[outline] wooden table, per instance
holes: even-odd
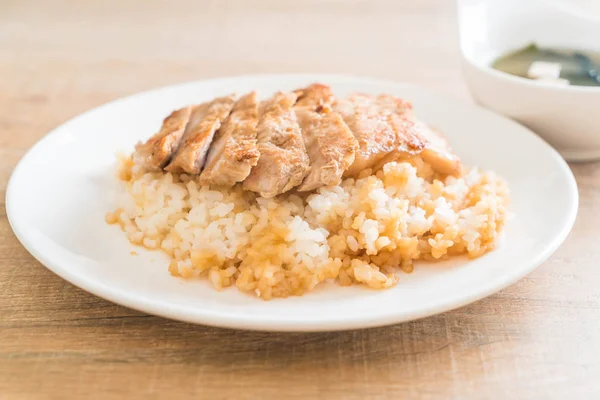
[[[210,399],[302,399],[311,397],[357,399],[409,398],[432,399],[591,399],[600,396],[600,170],[598,164],[572,165],[580,187],[580,211],[574,230],[563,247],[546,263],[518,284],[475,304],[431,318],[384,328],[338,333],[298,334],[253,333],[196,326],[142,314],[107,302],[71,286],[36,262],[20,245],[9,228],[4,207],[0,210],[0,399],[65,398],[146,398],[195,396]],[[88,109],[118,97],[165,84],[228,75],[267,72],[316,72],[351,73],[412,82],[468,100],[459,65],[454,2],[448,0],[388,1],[241,1],[100,1],[96,2],[5,0],[0,3],[0,183],[2,202],[6,183],[18,159],[51,128]]]

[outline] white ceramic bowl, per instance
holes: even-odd
[[[458,0],[460,43],[465,78],[472,95],[477,102],[486,107],[516,120],[529,127],[552,145],[569,161],[600,160],[600,87],[565,86],[538,82],[514,76],[493,69],[489,66],[496,58],[509,51],[523,47],[533,42],[542,46],[600,51],[600,19],[592,12],[583,13],[581,8],[573,7],[577,1],[571,2],[544,0]]]

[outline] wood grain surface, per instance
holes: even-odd
[[[20,245],[9,227],[4,206],[0,207],[0,399],[109,399],[183,398],[230,399],[387,399],[600,399],[600,175],[600,164],[572,164],[580,189],[580,212],[573,232],[559,251],[531,275],[504,291],[469,306],[431,318],[383,328],[335,333],[299,334],[256,333],[195,326],[142,314],[107,302],[74,287],[44,268]],[[202,1],[132,0],[126,1],[0,0],[0,198],[3,203],[7,180],[20,157],[51,128],[86,110],[116,98],[161,85],[227,75],[272,72],[311,72],[350,73],[411,82],[470,101],[459,66],[454,2],[449,0],[326,1],[312,0]]]

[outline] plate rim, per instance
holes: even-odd
[[[6,187],[5,204],[9,225],[22,246],[39,262],[46,268],[80,289],[111,302],[145,313],[179,321],[216,327],[262,331],[281,332],[285,331],[298,332],[337,331],[368,328],[390,325],[424,318],[456,309],[485,298],[512,285],[529,274],[550,257],[564,242],[570,233],[575,222],[579,206],[579,194],[576,180],[569,166],[556,150],[532,131],[519,123],[476,104],[426,88],[411,83],[346,74],[250,74],[215,78],[176,83],[146,90],[115,99],[88,110],[71,118],[52,129],[38,140],[21,158],[12,172]],[[446,100],[459,102],[504,120],[529,132],[549,153],[569,182],[565,192],[570,199],[571,206],[564,223],[559,232],[538,252],[537,256],[529,260],[524,267],[515,269],[501,280],[492,281],[487,285],[465,295],[459,294],[452,297],[442,304],[413,309],[408,312],[389,313],[373,318],[355,318],[344,321],[316,322],[309,322],[293,319],[276,321],[257,318],[241,318],[237,316],[233,319],[226,313],[207,313],[200,309],[192,314],[169,304],[155,304],[146,300],[130,296],[103,283],[85,278],[71,272],[69,268],[59,265],[36,249],[35,245],[15,220],[15,207],[16,200],[12,200],[14,191],[13,187],[17,185],[20,171],[33,152],[47,140],[72,122],[84,118],[89,114],[137,97],[142,97],[153,92],[169,89],[174,90],[188,85],[225,83],[234,80],[261,79],[270,78],[297,80],[299,79],[321,81],[352,81],[366,84],[411,87]]]

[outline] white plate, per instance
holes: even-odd
[[[476,106],[445,98],[410,85],[335,75],[272,75],[228,78],[177,85],[143,93],[112,102],[75,118],[53,131],[33,147],[14,170],[7,191],[7,212],[14,232],[25,247],[42,263],[61,277],[89,292],[119,304],[149,313],[190,322],[227,327],[280,331],[310,331],[360,328],[396,323],[428,316],[468,304],[503,289],[523,277],[550,256],[565,239],[575,219],[578,200],[576,183],[568,166],[552,148],[530,131],[518,124]],[[397,95],[412,101],[418,116],[443,130],[465,163],[496,171],[506,178],[512,191],[511,211],[517,216],[507,224],[503,241],[498,249],[476,260],[457,259],[443,264],[417,264],[414,273],[402,275],[398,285],[389,290],[377,291],[358,286],[345,288],[328,283],[303,296],[265,302],[231,288],[217,293],[206,281],[174,279],[167,271],[168,259],[163,253],[145,251],[131,245],[119,229],[104,222],[105,212],[112,210],[116,185],[114,177],[115,152],[131,150],[136,141],[146,138],[158,128],[163,117],[175,108],[235,91],[240,92],[257,89],[263,94],[300,87],[314,81],[329,83],[340,96],[354,91]],[[130,255],[131,250],[139,252],[139,256]]]

